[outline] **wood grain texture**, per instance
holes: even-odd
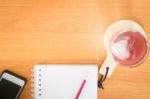
[[[28,78],[28,83],[25,89],[21,95],[20,99],[31,99],[31,80],[31,70],[34,64],[41,63],[99,63],[99,68],[105,58],[106,52],[103,43],[103,38],[104,32],[109,25],[113,22],[122,19],[132,19],[140,23],[144,27],[149,39],[150,37],[150,0],[0,0],[0,71],[8,69]],[[105,88],[104,90],[99,90],[99,99],[150,99],[150,65],[150,56],[146,61],[138,67],[134,68],[126,68],[118,66],[111,78],[107,79],[104,84]]]

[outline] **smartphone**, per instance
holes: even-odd
[[[26,84],[27,80],[25,78],[18,75],[14,73],[7,70],[6,70],[1,74],[0,79],[0,99],[18,99],[21,92]]]

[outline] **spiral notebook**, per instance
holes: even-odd
[[[97,99],[97,89],[98,69],[97,65],[91,64],[80,64],[59,64],[36,64],[38,65],[34,65],[33,76],[34,76],[33,81],[34,82],[33,85],[33,99]],[[87,82],[85,84],[81,91],[79,88],[81,89],[81,85],[83,81],[83,80]],[[78,92],[80,92],[80,94],[78,98],[74,98],[76,97]]]

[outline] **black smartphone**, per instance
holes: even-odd
[[[0,99],[18,99],[21,92],[26,84],[27,80],[25,78],[18,75],[14,73],[7,70],[6,70],[1,74],[0,79]]]

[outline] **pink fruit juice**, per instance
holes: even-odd
[[[148,48],[146,39],[144,38],[142,34],[141,34],[137,31],[127,31],[123,32],[113,38],[111,43],[110,46],[110,50],[114,58],[118,63],[119,61],[119,64],[127,66],[132,66],[139,63],[142,59],[143,60],[147,53]]]

